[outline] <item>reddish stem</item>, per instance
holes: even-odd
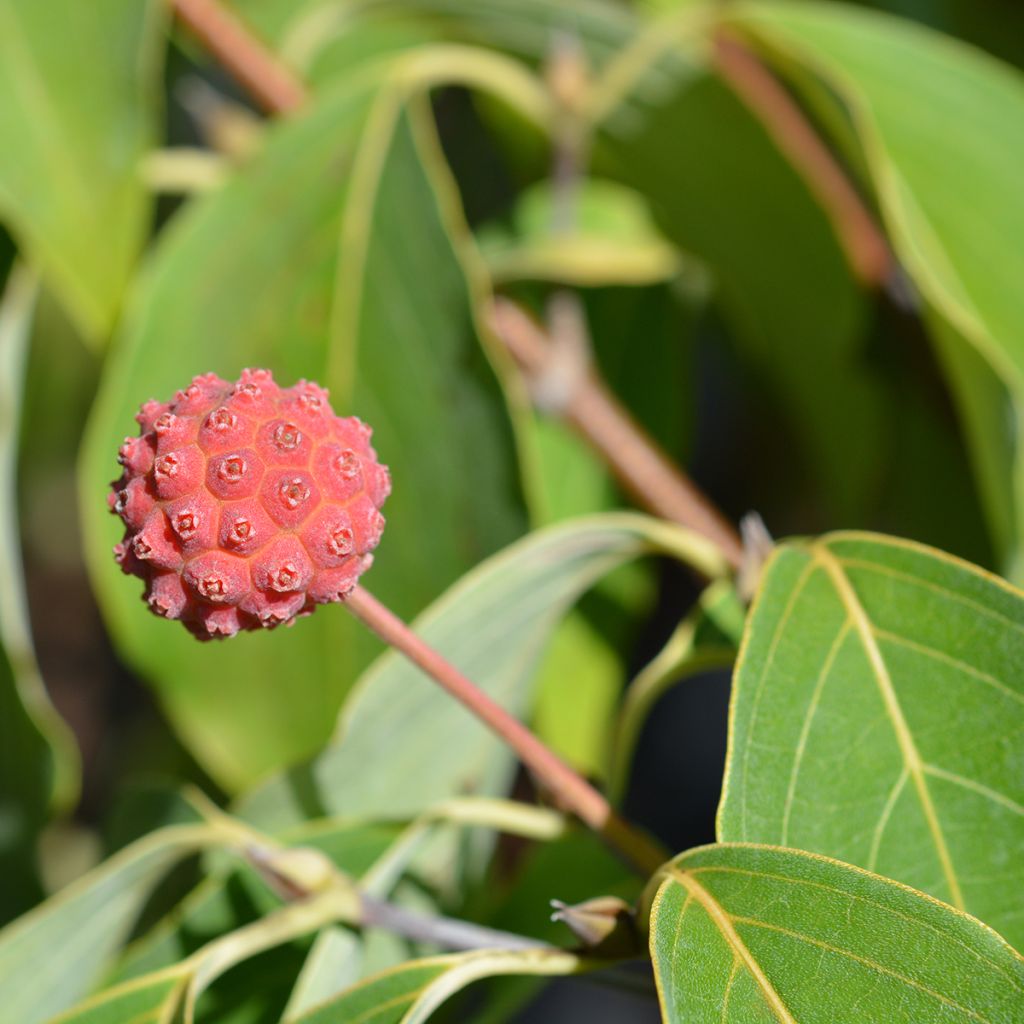
[[[305,87],[280,60],[256,38],[247,26],[215,0],[170,0],[178,17],[266,111],[278,114],[290,112],[301,106],[307,97]]]
[[[830,219],[854,273],[867,286],[884,284],[892,269],[891,251],[873,216],[839,164],[789,93],[754,54],[733,37],[720,32],[715,39],[715,59],[719,73],[740,99],[761,122],[776,144],[801,176]]]
[[[599,454],[623,485],[639,502],[653,513],[694,530],[713,542],[733,568],[740,568],[743,558],[743,544],[736,530],[713,504],[673,462],[635,421],[598,377],[587,372],[564,403],[562,414]],[[549,364],[551,346],[541,328],[516,304],[506,299],[496,298],[492,308],[492,322],[496,332],[524,371],[531,377],[542,376]]]
[[[421,669],[489,728],[512,749],[559,803],[606,840],[609,846],[645,876],[654,873],[666,859],[665,853],[650,839],[619,816],[603,796],[548,748],[525,726],[494,701],[364,588],[357,586],[345,600],[345,604],[356,617],[388,644],[396,649]]]

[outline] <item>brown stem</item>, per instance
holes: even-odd
[[[250,29],[216,0],[170,0],[176,15],[209,50],[223,67],[235,78],[266,111],[277,114],[288,113],[300,107],[306,99],[306,90],[297,77],[253,35]]]
[[[602,836],[611,848],[645,876],[657,870],[667,857],[662,849],[619,816],[603,796],[559,758],[528,729],[488,696],[365,589],[357,585],[344,602],[356,617],[388,644],[402,653],[486,725],[511,748],[551,793],[557,802],[577,816],[583,823]]]
[[[603,383],[592,373],[587,373],[579,382],[564,404],[562,414],[603,458],[626,489],[651,512],[694,530],[712,541],[734,568],[739,568],[743,559],[743,544],[737,532],[724,516],[631,417]],[[549,365],[550,345],[541,329],[516,303],[497,297],[492,305],[491,320],[494,330],[529,377],[541,376]]]
[[[719,73],[739,98],[761,122],[783,154],[787,157],[821,205],[832,223],[852,270],[863,283],[872,287],[884,284],[892,271],[893,262],[890,247],[872,214],[838,162],[823,142],[798,105],[776,78],[753,53],[732,36],[719,32],[714,41],[715,60]]]

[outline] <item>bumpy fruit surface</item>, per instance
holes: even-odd
[[[111,509],[123,519],[127,532],[113,552],[123,570],[146,581],[145,600],[156,614],[180,620],[199,638],[230,636],[242,629],[271,628],[313,611],[315,604],[343,600],[369,565],[385,524],[379,509],[390,492],[390,476],[370,445],[370,430],[359,419],[335,416],[325,390],[304,380],[290,388],[280,388],[267,370],[245,370],[233,386],[213,374],[197,377],[169,403],[147,402],[137,416],[141,435],[126,438],[117,458],[125,470],[108,498]]]

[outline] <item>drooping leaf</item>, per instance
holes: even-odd
[[[561,30],[577,33],[591,58],[601,62],[615,52],[637,24],[631,12],[611,0],[574,0],[570,5],[561,0],[489,0],[485,6],[474,0],[371,0],[357,8],[331,0],[229,0],[247,22],[302,71],[318,67],[320,54],[332,50],[336,38],[353,28],[375,23],[427,25],[443,37],[489,46],[529,58],[541,59],[550,52],[553,34]]]
[[[225,840],[224,834],[212,826],[171,826],[138,841],[7,927],[0,931],[0,1004],[9,1018],[23,1024],[37,1024],[75,1004],[91,990],[127,937],[147,897],[161,876],[182,858]]]
[[[828,854],[915,886],[979,917],[1019,946],[1024,938],[1024,595],[992,575],[932,549],[882,536],[851,533],[782,546],[765,571],[735,674],[729,753],[718,831],[722,840],[776,843]]]
[[[367,980],[328,1002],[295,1019],[295,1024],[351,1024],[354,1020],[366,1024],[418,1024],[427,1020],[433,1011],[452,995],[479,979],[505,975],[537,975],[552,976],[573,974],[585,969],[585,964],[574,954],[553,948],[540,948],[520,951],[484,950],[411,961]]]
[[[1024,961],[1003,939],[979,921],[905,886],[834,860],[794,850],[743,844],[700,847],[671,861],[651,910],[651,950],[666,1024],[765,1024],[812,1024],[859,1020],[903,1024],[946,1024],[985,1021],[991,1024],[1009,1024],[1018,1019],[1024,995]]]
[[[1019,240],[1024,229],[1024,203],[1020,202],[1019,169],[1024,159],[1024,79],[1019,72],[967,46],[915,24],[842,4],[785,4],[765,1],[731,7],[728,21],[752,36],[780,66],[816,76],[846,104],[891,238],[899,258],[931,306],[1001,375],[1019,407],[1024,385],[1024,307],[1017,299],[1019,281],[1024,270]],[[993,422],[990,409],[967,400],[961,408],[969,431],[987,437],[985,448],[1006,453],[1001,476],[1016,483],[993,494],[990,482],[982,490],[993,504],[992,519],[998,523],[1007,500],[1013,504],[1014,532],[1003,551],[1005,565],[1019,575],[1024,524],[1024,453],[1015,427],[1006,420]],[[980,465],[979,476],[988,482],[987,467]]]
[[[607,112],[597,151],[598,166],[609,176],[624,182],[647,198],[659,227],[671,241],[706,264],[714,281],[714,295],[746,360],[776,389],[827,501],[844,515],[862,516],[875,484],[884,444],[881,397],[865,366],[862,351],[866,309],[827,220],[757,121],[717,78],[681,65],[673,87],[641,94],[638,87],[623,96],[634,104],[626,117],[616,108]],[[665,140],[686,140],[685,153]]]
[[[362,678],[346,707],[337,739],[310,764],[263,786],[243,805],[247,816],[269,830],[317,814],[410,816],[454,794],[491,794],[507,783],[511,760],[505,748],[471,715],[393,651],[381,657]],[[567,609],[595,581],[621,563],[654,552],[674,554],[712,577],[723,569],[720,558],[703,539],[677,527],[637,515],[611,514],[572,522],[536,532],[471,571],[415,623],[416,631],[512,713],[521,714],[528,705],[532,679],[544,644]]]
[[[233,379],[244,365],[268,365],[286,382],[305,375],[331,387],[337,412],[361,414],[375,429],[375,444],[396,481],[386,512],[390,524],[370,579],[370,586],[402,614],[415,613],[472,564],[521,532],[524,520],[511,428],[500,390],[476,336],[473,319],[476,284],[461,264],[465,235],[422,110],[406,111],[407,82],[369,77],[334,92],[276,133],[262,154],[222,190],[200,201],[171,226],[140,293],[129,328],[111,359],[90,425],[83,464],[83,511],[94,578],[115,640],[129,661],[154,681],[175,724],[205,767],[230,789],[313,752],[330,734],[343,695],[378,645],[336,608],[322,611],[299,628],[200,647],[181,630],[145,613],[135,585],[121,578],[106,554],[117,530],[103,510],[103,485],[112,473],[117,440],[130,429],[136,405],[150,396],[168,396],[194,373],[212,370]]]
[[[7,824],[0,832],[0,871],[8,881],[0,889],[0,921],[4,921],[29,908],[41,895],[35,875],[35,842],[52,806],[67,807],[77,792],[76,751],[70,733],[50,702],[35,657],[26,606],[17,511],[17,461],[25,362],[38,285],[37,277],[23,266],[14,266],[0,303],[0,566],[4,567],[0,577],[0,804],[0,816]]]
[[[148,200],[137,166],[154,135],[163,5],[149,0],[101,0],[85,5],[69,0],[41,4],[28,0],[4,0],[0,5],[0,149],[7,155],[0,166],[0,216],[9,224],[23,249],[38,263],[84,333],[101,336],[111,327],[148,229]]]
[[[254,921],[273,910],[280,902],[251,867],[225,857],[211,866],[210,872],[180,905],[125,951],[111,977],[114,981],[125,981],[172,967],[219,937]],[[399,832],[398,825],[361,822],[331,822],[315,821],[282,837],[288,845],[307,847],[325,853],[340,870],[356,877],[362,874],[391,846]]]
[[[194,1024],[200,999],[214,983],[230,970],[255,966],[260,955],[310,934],[338,920],[353,920],[358,899],[340,876],[335,882],[301,900],[295,900],[276,907],[260,918],[216,938],[202,946],[191,956],[169,967],[120,984],[90,999],[59,1020],[69,1023],[87,1021],[97,1024],[135,1024],[140,1020],[161,1024],[171,1019],[179,1003],[184,1024]],[[257,973],[256,982],[237,992],[231,1006],[233,1015],[244,1009],[244,1000],[254,987],[258,989],[261,980]],[[277,993],[267,993],[265,1005],[281,992],[280,986]],[[267,964],[261,963],[260,968],[266,972]]]
[[[381,899],[407,901],[408,891],[401,883],[406,874],[416,878],[416,900],[412,908],[435,914],[445,893],[436,898],[425,891],[430,881],[430,863],[436,861],[436,840],[439,833],[479,829],[542,842],[541,851],[567,837],[567,822],[558,813],[531,805],[497,799],[454,798],[429,810],[405,827],[389,848],[360,873],[360,890]],[[408,958],[408,949],[403,940],[380,929],[349,929],[337,927],[323,930],[314,942],[292,990],[284,1017],[289,1022],[352,985]],[[528,928],[523,934],[533,934]]]

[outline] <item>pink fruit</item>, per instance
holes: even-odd
[[[139,411],[140,436],[125,439],[118,456],[124,471],[107,500],[127,529],[114,555],[124,571],[146,581],[145,598],[153,613],[182,621],[199,639],[230,636],[243,629],[270,628],[311,612],[316,604],[344,599],[370,564],[385,522],[379,510],[390,490],[390,477],[369,443],[370,430],[356,418],[340,418],[332,412],[325,389],[304,380],[290,388],[279,388],[268,370],[247,370],[234,386],[212,374],[197,377],[168,403],[146,402]]]

